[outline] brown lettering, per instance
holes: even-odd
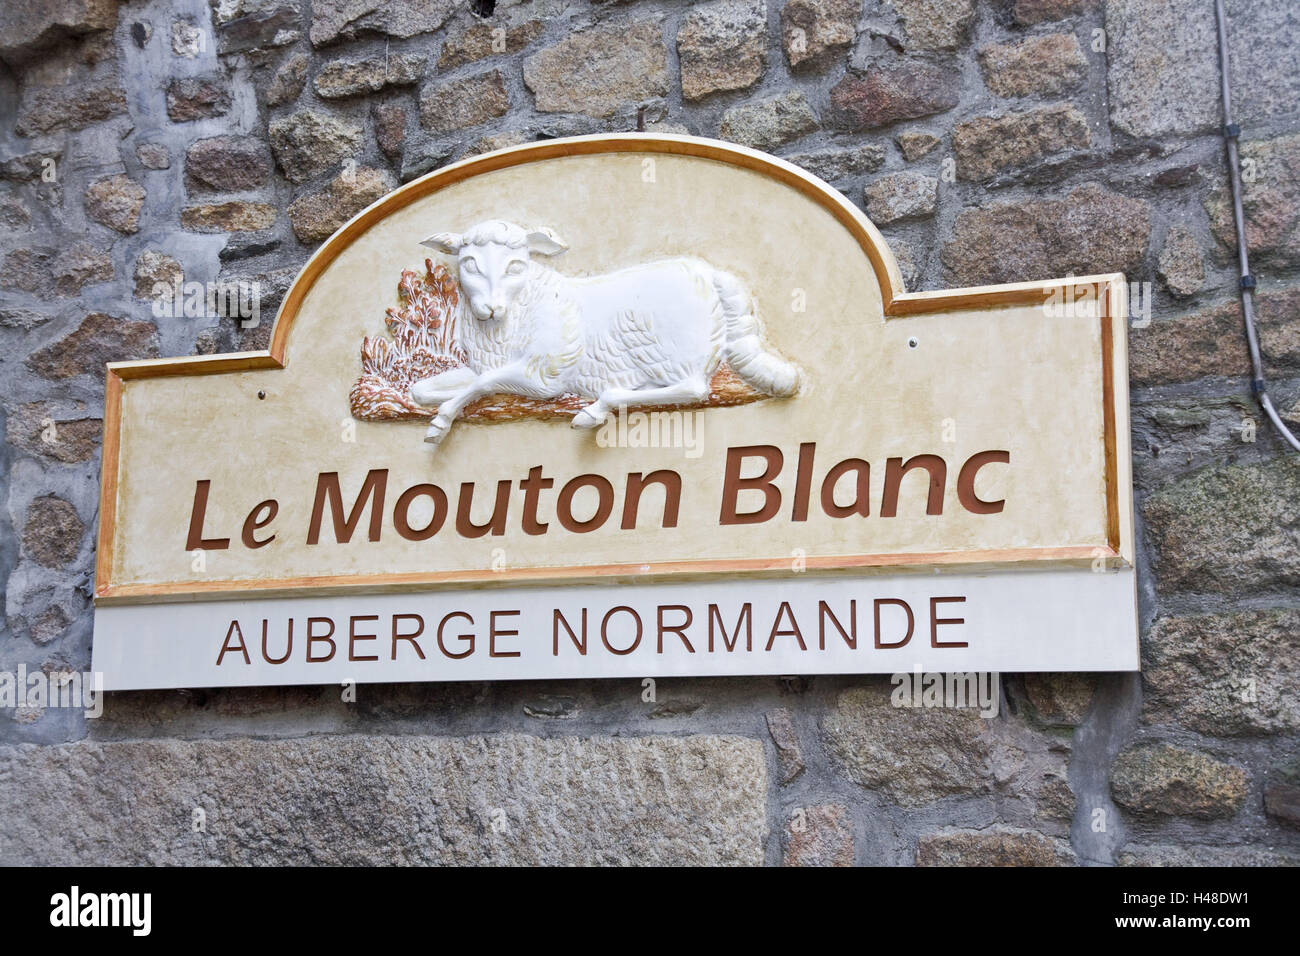
[[[969,643],[964,641],[942,642],[938,640],[937,630],[940,625],[959,624],[965,623],[964,618],[940,618],[936,616],[938,603],[955,603],[967,601],[963,595],[953,597],[930,597],[931,634],[931,644],[933,648],[950,647],[967,647]]]
[[[425,655],[417,640],[424,630],[424,619],[420,614],[413,613],[409,614],[394,614],[391,622],[392,644],[391,659],[396,662],[397,656],[397,645],[399,640],[408,641],[415,650],[420,660],[425,660]],[[413,633],[407,634],[399,633],[398,622],[401,620],[410,620],[416,622],[416,629]]]
[[[258,504],[247,516],[242,528],[241,538],[244,545],[252,550],[265,546],[275,539],[275,533],[263,540],[258,540],[255,536],[254,532],[267,526],[276,516],[278,512],[278,502],[274,499],[269,499]],[[261,510],[266,510],[267,514],[261,518],[256,517]]]
[[[456,525],[457,531],[461,536],[469,538],[478,538],[490,533],[496,537],[505,533],[509,497],[512,483],[508,480],[500,480],[498,484],[492,516],[488,522],[482,525],[476,525],[471,520],[470,515],[475,484],[471,482],[462,483],[458,503]]]
[[[641,494],[646,486],[652,483],[663,484],[665,497],[662,528],[677,528],[681,496],[682,483],[680,475],[675,471],[663,469],[654,471],[644,477],[640,471],[628,474],[625,490],[625,498],[621,526],[622,530],[630,530],[636,527]]]
[[[946,464],[941,457],[929,454],[916,455],[904,464],[901,458],[888,458],[886,464],[885,479],[880,511],[881,517],[896,517],[900,483],[903,477],[910,471],[916,468],[923,468],[928,472],[929,478],[926,515],[942,515],[946,472]]]
[[[723,488],[720,521],[721,525],[761,523],[772,518],[780,509],[781,493],[773,482],[783,465],[783,455],[778,447],[770,445],[758,445],[728,448]],[[760,490],[764,497],[764,506],[756,511],[741,513],[737,511],[737,500],[741,490]],[[763,474],[755,478],[744,479],[740,477],[742,462],[749,457],[762,457],[767,464]]]
[[[376,469],[368,472],[346,522],[343,517],[343,505],[338,472],[319,474],[306,544],[315,546],[319,541],[325,503],[328,497],[334,526],[335,538],[339,543],[349,543],[369,501],[371,505],[368,539],[373,542],[380,540],[387,475],[387,469]]]
[[[229,548],[229,538],[204,539],[202,535],[211,480],[197,480],[186,546],[187,551],[200,550],[220,550]]]
[[[991,514],[1000,513],[1005,505],[1005,499],[994,501],[984,501],[975,494],[974,486],[978,472],[984,465],[995,462],[1009,463],[1009,452],[1004,450],[991,450],[975,454],[964,463],[959,473],[957,484],[958,499],[964,508],[973,514]]]
[[[897,648],[905,646],[912,638],[914,631],[914,615],[910,606],[906,601],[899,599],[874,599],[874,623],[875,627],[874,644],[876,649]],[[907,618],[907,632],[901,640],[891,642],[882,640],[881,617],[881,607],[886,604],[900,607],[905,611]]]
[[[557,502],[557,516],[561,524],[566,530],[576,533],[586,533],[601,527],[611,514],[614,500],[614,492],[611,483],[602,476],[594,474],[585,474],[576,477],[567,482],[560,491]],[[574,518],[571,511],[573,496],[583,487],[592,487],[596,489],[599,499],[597,509],[591,518],[586,521],[579,521]]]
[[[427,540],[436,534],[444,524],[448,513],[448,502],[445,492],[436,484],[417,484],[405,490],[399,497],[395,505],[393,517],[395,527],[399,535],[406,540],[417,541]],[[433,503],[433,513],[428,524],[422,528],[412,529],[409,523],[409,510],[413,502],[420,496],[428,496]]]

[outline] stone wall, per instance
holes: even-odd
[[[631,681],[362,687],[351,704],[334,687],[115,694],[97,721],[67,709],[0,711],[0,862],[707,862],[829,864],[1296,862],[1300,857],[1300,468],[1253,406],[1232,261],[1233,226],[1225,188],[1212,5],[1202,0],[499,0],[11,0],[0,9],[0,322],[5,440],[0,456],[0,570],[5,580],[0,669],[88,669],[104,361],[262,348],[270,331],[207,318],[155,318],[148,299],[155,281],[256,279],[267,315],[314,247],[352,214],[396,185],[465,155],[540,138],[635,128],[639,110],[648,128],[720,137],[778,153],[826,178],[867,211],[899,254],[909,288],[928,289],[1119,269],[1145,289],[1153,320],[1130,333],[1143,675],[1004,675],[1002,714],[891,708],[886,678],[660,680],[653,702]],[[1300,11],[1290,0],[1229,0],[1251,248],[1260,282],[1260,332],[1275,400],[1300,425],[1300,72],[1293,69]]]

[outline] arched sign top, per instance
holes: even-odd
[[[886,315],[892,314],[891,306],[904,295],[903,280],[895,258],[876,226],[840,192],[803,169],[770,154],[718,140],[688,136],[632,132],[569,137],[523,144],[457,162],[433,171],[402,186],[373,203],[332,235],[310,258],[292,284],[279,309],[269,349],[271,356],[282,362],[292,326],[302,304],[317,279],[346,248],[377,223],[421,199],[460,182],[498,170],[565,157],[623,153],[656,154],[702,158],[758,173],[793,189],[827,210],[857,240],[879,283]]]

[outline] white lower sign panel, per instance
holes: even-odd
[[[1129,671],[1139,668],[1133,570],[1051,569],[986,573],[929,573],[736,581],[547,587],[103,607],[96,615],[93,668],[104,675],[104,689],[477,680],[791,674],[1080,670]]]

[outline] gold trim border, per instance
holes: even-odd
[[[723,572],[772,572],[788,566],[788,559],[728,559],[553,568],[363,575],[122,585],[113,584],[113,546],[117,522],[123,393],[128,380],[169,376],[191,376],[283,368],[288,362],[288,337],[303,301],[319,276],[351,243],[380,221],[413,202],[453,184],[495,170],[563,157],[623,152],[668,154],[703,158],[761,173],[798,191],[827,210],[857,240],[871,264],[880,287],[885,319],[1006,305],[1042,304],[1055,291],[1092,292],[1101,304],[1107,547],[1031,548],[985,551],[808,557],[810,571],[950,565],[1037,564],[1042,562],[1089,563],[1099,558],[1133,564],[1132,546],[1121,529],[1133,527],[1122,519],[1121,509],[1132,506],[1131,494],[1119,494],[1120,457],[1128,462],[1128,423],[1117,422],[1116,391],[1127,390],[1127,361],[1116,359],[1117,343],[1125,343],[1125,277],[1118,273],[952,290],[906,293],[896,260],[876,226],[840,192],[790,162],[746,147],[705,138],[649,133],[620,133],[564,138],[520,145],[453,163],[397,188],[356,215],[322,244],[295,278],[279,308],[268,350],[112,363],[107,365],[99,520],[95,574],[96,605],[210,597],[231,598],[307,592],[324,593],[411,588],[424,585],[561,582],[604,576],[643,578],[658,575],[696,575]]]

